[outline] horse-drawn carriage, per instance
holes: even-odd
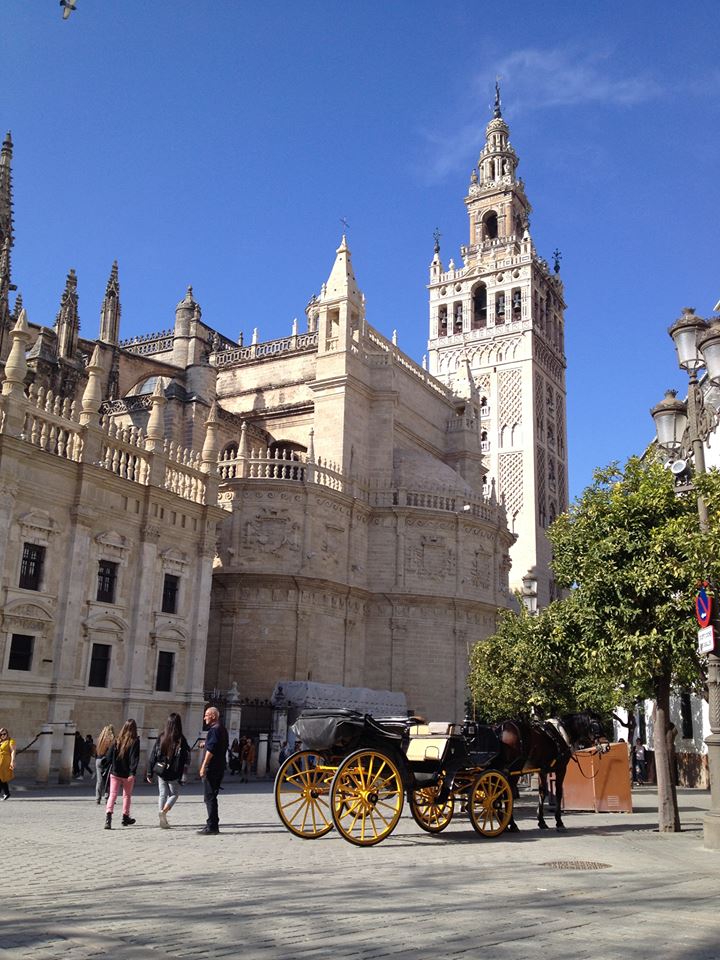
[[[274,793],[277,811],[285,827],[297,836],[311,840],[327,834],[334,826],[347,841],[360,846],[371,846],[385,839],[398,824],[406,795],[414,819],[423,830],[437,834],[448,826],[457,808],[467,813],[475,830],[483,837],[499,836],[512,821],[513,791],[507,775],[497,764],[502,751],[501,740],[491,729],[474,724],[425,723],[416,718],[376,718],[350,710],[311,710],[303,712],[294,726],[303,748],[289,757],[277,772]]]

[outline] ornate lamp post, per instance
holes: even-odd
[[[696,316],[692,308],[684,308],[681,316],[668,330],[674,342],[680,367],[689,375],[688,399],[686,403],[677,399],[674,391],[668,391],[664,399],[651,411],[656,426],[658,443],[670,456],[677,465],[676,474],[685,474],[685,464],[681,461],[691,459],[696,474],[705,473],[704,445],[718,421],[718,412],[705,402],[698,378],[698,371],[705,369],[709,382],[720,385],[720,318],[711,324]],[[704,819],[704,844],[706,848],[720,849],[720,657],[711,652],[708,656],[708,697],[710,734],[706,739],[711,795],[710,809]],[[700,530],[704,533],[709,529],[707,508],[702,497],[697,495]],[[685,486],[686,491],[693,488],[690,484]],[[716,593],[715,604],[720,599]]]
[[[538,611],[538,581],[534,569],[528,571],[522,578],[521,600],[530,614],[535,615]]]

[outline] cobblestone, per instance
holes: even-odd
[[[717,906],[720,854],[703,850],[701,820],[708,794],[681,791],[683,833],[663,836],[653,830],[655,797],[647,788],[634,794],[639,811],[631,815],[567,814],[567,834],[535,829],[529,797],[521,806],[520,833],[489,840],[477,837],[466,819],[458,817],[440,837],[423,834],[406,812],[392,836],[374,848],[357,849],[333,832],[314,842],[292,837],[277,819],[269,783],[241,785],[230,779],[220,798],[222,835],[204,838],[195,832],[205,821],[199,784],[187,787],[171,817],[172,830],[159,830],[154,788],[141,786],[133,803],[134,827],[114,826],[112,832],[103,830],[104,812],[81,784],[36,790],[16,786],[12,800],[0,805],[4,880],[0,957],[10,960],[89,960],[93,958],[202,958],[240,955],[251,960],[437,960],[443,958],[502,960],[625,960],[719,960]],[[603,870],[557,869],[550,864],[560,861],[593,861],[609,865]]]

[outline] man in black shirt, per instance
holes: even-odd
[[[219,821],[217,797],[224,776],[228,746],[228,737],[227,732],[220,720],[220,714],[216,707],[211,706],[206,709],[204,716],[205,723],[209,728],[206,736],[204,752],[199,774],[204,783],[204,798],[208,815],[205,827],[198,832],[203,835],[219,835]]]

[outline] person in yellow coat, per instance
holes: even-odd
[[[14,777],[14,770],[16,747],[15,740],[11,739],[7,728],[0,728],[0,791],[3,801],[9,799],[10,795],[9,783]]]

